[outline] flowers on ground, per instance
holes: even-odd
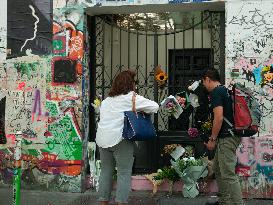
[[[179,180],[180,178],[179,176],[173,167],[164,167],[163,169],[158,171],[156,176],[154,176],[154,179],[157,180],[161,180],[168,179],[170,181],[174,182]]]
[[[207,164],[208,164],[205,160],[201,159],[196,159],[194,156],[194,151],[192,146],[187,146],[183,147],[179,144],[172,144],[168,145],[165,145],[163,149],[164,154],[169,154],[172,156],[172,160],[170,160],[171,166],[165,167],[161,170],[154,176],[154,180],[162,180],[166,179],[170,181],[170,186],[169,193],[172,193],[172,188],[174,182],[180,179],[183,181],[183,193],[184,197],[192,198],[196,197],[199,193],[197,186],[197,180],[200,178],[206,177],[208,173]]]
[[[196,159],[193,157],[185,157],[176,161],[177,165],[178,165],[179,171],[184,172],[186,169],[187,168],[191,166],[201,166],[203,165],[203,161],[200,159]]]
[[[170,154],[179,146],[181,145],[177,144],[168,144],[170,145],[165,145],[163,149],[165,155],[166,154]]]
[[[192,198],[196,197],[199,193],[198,189],[197,188],[197,181],[199,178],[203,178],[207,176],[208,172],[207,168],[207,164],[202,160],[200,159],[196,159],[193,157],[184,157],[184,158],[173,161],[171,159],[171,163],[175,170],[181,178],[183,182],[183,188],[182,192],[184,197]]]

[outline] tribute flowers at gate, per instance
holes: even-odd
[[[183,147],[179,144],[170,144],[164,146],[163,151],[164,154],[170,155],[173,158],[170,160],[171,166],[165,167],[157,172],[154,177],[155,180],[168,180],[170,185],[169,192],[171,195],[173,185],[175,181],[182,180],[183,184],[182,192],[184,197],[192,198],[196,197],[199,193],[197,183],[198,179],[206,177],[208,174],[208,161],[204,158],[196,159],[194,156],[194,150],[192,146],[187,146]]]
[[[199,192],[197,188],[197,181],[199,178],[203,178],[207,176],[208,174],[207,165],[204,161],[200,159],[196,159],[193,157],[185,157],[179,159],[175,161],[171,160],[172,167],[173,167],[183,182],[183,187],[182,192],[184,197],[190,198],[194,198],[195,197],[199,194]]]
[[[178,118],[183,111],[183,110],[180,104],[177,100],[173,95],[170,95],[161,102],[161,107],[162,105],[163,109],[167,111],[167,113],[173,116],[177,119],[178,119]]]

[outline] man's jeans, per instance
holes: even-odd
[[[216,147],[216,151],[214,159],[214,170],[219,190],[219,201],[221,205],[240,205],[244,204],[242,198],[242,194],[239,179],[235,172],[235,168],[237,160],[236,155],[236,150],[239,145],[242,138],[236,137],[229,136],[231,137],[219,138]]]

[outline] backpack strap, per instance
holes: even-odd
[[[235,136],[233,130],[232,131],[233,125],[226,117],[224,117],[224,121],[232,128],[228,129],[228,130],[232,136]]]

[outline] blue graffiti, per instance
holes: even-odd
[[[258,162],[257,166],[257,170],[258,172],[263,174],[267,178],[270,180],[273,180],[273,167],[271,166],[261,166]]]
[[[253,69],[253,72],[255,79],[256,84],[260,84],[262,80],[261,72],[263,68],[261,65],[260,67],[256,68]]]

